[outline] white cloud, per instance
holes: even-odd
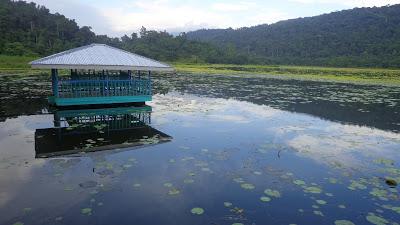
[[[215,3],[211,5],[211,9],[218,11],[234,12],[241,11],[246,11],[254,8],[255,6],[256,8],[256,3],[252,2],[239,2],[237,3]]]
[[[142,25],[150,29],[173,31],[174,32],[193,30],[201,28],[224,28],[231,27],[236,28],[274,22],[288,18],[283,12],[271,9],[266,10],[261,7],[260,9],[252,9],[256,4],[249,2],[241,2],[236,4],[224,3],[216,3],[212,5],[212,9],[197,7],[187,4],[175,6],[167,0],[149,1],[145,1],[141,0],[129,5],[136,10],[129,11],[124,8],[108,8],[102,10],[103,15],[110,21],[114,30],[119,33],[127,33],[138,30]],[[236,11],[236,12],[249,10],[250,9],[254,10],[251,14],[239,16],[229,12]]]
[[[92,4],[93,0],[32,0],[35,2],[46,6],[53,12],[58,12],[72,19],[76,19],[77,23],[81,26],[86,25],[91,26],[96,33],[101,34],[107,34],[111,36],[120,36],[134,32],[138,32],[142,25],[149,29],[164,30],[175,33],[203,28],[237,28],[275,22],[282,20],[299,17],[317,15],[321,13],[315,7],[311,8],[308,4],[330,4],[331,10],[327,9],[326,13],[340,9],[367,6],[383,6],[383,5],[400,3],[400,0],[284,0],[274,1],[248,0],[230,1],[220,0],[209,3],[194,0],[190,1],[168,0],[119,0],[117,4],[104,0],[99,0],[96,4]],[[287,8],[287,2],[291,2],[298,5],[300,9]]]

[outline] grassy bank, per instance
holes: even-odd
[[[375,84],[400,85],[400,69],[361,68],[342,68],[320,67],[296,66],[285,66],[263,65],[233,65],[211,64],[173,64],[178,72],[186,73],[207,74],[220,74],[222,75],[227,74],[250,75],[261,75],[270,77],[294,79],[321,80],[325,81],[344,82],[358,83]]]
[[[216,74],[227,75],[231,74],[247,76],[252,76],[256,75],[261,76],[266,76],[274,78],[302,79],[311,80],[318,80],[340,82],[362,83],[371,84],[400,85],[400,69],[359,68],[342,68],[320,67],[296,66],[284,66],[262,65],[235,65],[213,64],[188,64],[172,63],[178,73],[209,74]],[[38,70],[31,69],[28,63],[36,58],[32,57],[24,56],[4,56],[0,55],[0,74],[11,74],[28,75],[44,73],[48,73],[48,71]]]

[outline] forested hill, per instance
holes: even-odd
[[[289,20],[272,24],[239,29],[201,30],[182,34],[174,36],[166,32],[147,30],[143,27],[138,34],[134,33],[118,38],[111,38],[105,35],[96,35],[89,26],[79,27],[75,21],[57,13],[53,14],[45,7],[23,1],[0,0],[0,55],[30,55],[43,56],[92,43],[104,43],[162,61],[173,61],[203,63],[263,64],[339,66],[390,67],[400,67],[400,5],[377,8],[363,8],[343,11],[314,17]]]
[[[126,35],[120,38],[111,38],[104,35],[96,35],[89,26],[79,27],[75,21],[57,13],[52,15],[46,7],[23,1],[0,0],[0,54],[7,55],[30,55],[43,56],[58,52],[75,47],[86,45],[92,43],[104,43],[149,57],[165,61],[207,62],[208,63],[249,63],[248,57],[234,51],[228,51],[224,47],[219,48],[207,43],[188,40],[185,34],[174,36],[165,32],[160,32],[147,30],[143,27],[139,34],[133,33],[128,36]]]
[[[311,17],[288,20],[269,25],[261,25],[252,27],[236,29],[207,29],[186,33],[189,39],[213,43],[219,46],[230,46],[263,63],[282,64],[317,65],[346,66],[369,66],[392,67],[400,67],[400,5],[395,5],[376,8],[359,8]]]

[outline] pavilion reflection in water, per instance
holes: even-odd
[[[151,122],[151,116],[152,108],[149,106],[129,107],[91,109],[67,110],[56,111],[54,114],[54,128],[37,129],[35,133],[35,144],[36,158],[44,158],[86,152],[117,149],[124,149],[130,147],[141,147],[153,144],[163,143],[171,140],[171,137],[149,126]]]

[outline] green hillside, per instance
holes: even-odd
[[[189,39],[207,42],[236,49],[262,64],[285,64],[306,65],[339,66],[384,67],[400,67],[400,5],[395,5],[386,7],[360,8],[331,13],[313,17],[288,20],[269,25],[266,24],[252,27],[236,29],[206,29],[187,33]]]

